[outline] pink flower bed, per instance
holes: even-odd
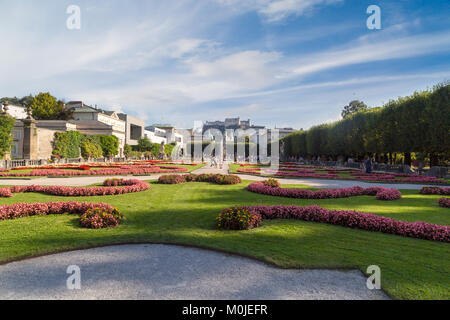
[[[450,195],[450,188],[431,187],[424,187],[420,190],[420,194],[429,195]]]
[[[449,208],[450,206],[450,198],[440,198],[438,202],[439,206]]]
[[[100,175],[104,176],[111,175],[143,175],[159,173],[178,172],[186,172],[188,168],[180,167],[150,167],[146,168],[134,167],[123,167],[125,168],[102,169],[98,169],[82,171],[67,171],[60,169],[38,170],[34,170],[28,173],[0,173],[0,177],[15,177],[38,176],[62,176],[66,177],[75,176],[96,176]]]
[[[97,204],[82,202],[51,202],[47,203],[20,203],[9,205],[0,205],[0,220],[6,220],[26,217],[38,215],[63,214],[82,214],[90,209],[99,208],[105,210],[112,211],[116,208],[108,204],[104,203],[95,203]]]
[[[358,180],[367,181],[397,183],[424,183],[443,184],[447,181],[434,177],[389,173],[372,173],[368,174],[363,172],[345,169],[337,169],[329,170],[325,168],[309,167],[301,167],[280,165],[279,170],[267,170],[263,173],[261,168],[246,168],[238,169],[238,173],[262,175],[261,174],[285,177],[315,178],[320,179]],[[339,172],[349,172],[352,176],[351,178],[347,177],[342,177],[337,174]],[[328,173],[314,172],[316,170],[328,171]],[[402,179],[396,179],[400,177]]]
[[[450,226],[445,226],[421,222],[409,222],[401,221],[390,218],[368,213],[345,210],[331,210],[322,208],[318,206],[310,206],[306,207],[296,206],[257,206],[241,207],[255,214],[260,214],[263,219],[293,219],[323,223],[370,231],[380,232],[414,238],[446,242],[450,242]]]
[[[376,200],[395,200],[401,198],[401,193],[396,189],[377,187],[364,188],[356,186],[350,188],[330,189],[326,189],[314,191],[303,189],[293,189],[274,187],[267,186],[262,182],[256,182],[248,185],[248,191],[266,195],[294,198],[309,199],[321,199],[342,198],[355,196],[368,195],[376,196]]]
[[[114,185],[122,187],[115,187],[105,181],[105,186],[101,187],[76,187],[54,186],[40,186],[36,185],[26,186],[15,186],[3,188],[0,188],[0,197],[12,197],[12,193],[21,193],[30,192],[43,193],[58,196],[76,197],[81,196],[95,196],[114,195],[138,192],[148,190],[150,186],[146,182],[135,179],[127,180],[117,179],[114,181],[119,181]]]

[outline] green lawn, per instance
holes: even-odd
[[[292,199],[259,195],[245,190],[248,181],[238,185],[225,186],[202,183],[190,183],[178,185],[160,185],[153,182],[150,190],[139,193],[112,196],[68,198],[37,194],[16,194],[11,198],[0,198],[1,205],[22,202],[73,201],[107,202],[119,208],[128,219],[116,229],[95,230],[83,229],[78,226],[78,216],[43,216],[4,221],[0,221],[0,262],[4,262],[68,249],[83,248],[115,243],[145,242],[174,243],[201,246],[249,256],[283,267],[298,268],[357,268],[363,271],[370,265],[377,265],[381,267],[383,289],[394,298],[407,299],[450,299],[450,244],[435,242],[323,224],[291,220],[280,220],[264,221],[260,228],[247,231],[220,231],[216,229],[215,219],[222,208],[237,205],[274,204],[319,205],[326,208],[341,209],[352,209],[370,212],[406,221],[425,221],[438,224],[450,225],[450,210],[437,206],[438,196],[423,196],[414,191],[404,190],[402,199],[389,202],[379,201],[370,196],[364,196],[340,199],[314,200]]]

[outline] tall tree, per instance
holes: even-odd
[[[15,119],[9,116],[5,115],[0,115],[0,158],[2,158],[11,150],[12,140],[12,130],[14,126],[15,122]]]
[[[346,117],[359,111],[367,110],[368,109],[367,105],[363,102],[358,100],[352,100],[348,105],[344,106],[344,108],[341,114],[342,116],[342,118],[347,118]]]
[[[28,104],[27,107],[31,107],[32,112],[35,119],[40,120],[68,120],[72,118],[71,111],[65,108],[64,101],[58,100],[49,93],[40,93],[32,99]]]

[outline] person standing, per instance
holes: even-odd
[[[365,162],[364,164],[365,164],[366,173],[370,174],[372,170],[372,162],[370,157],[368,157]]]

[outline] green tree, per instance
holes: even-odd
[[[151,151],[152,147],[152,144],[148,137],[143,137],[138,140],[137,150],[141,152],[150,151]]]
[[[94,158],[99,158],[103,157],[103,151],[101,147],[101,146],[94,142],[92,141],[86,140],[81,143],[81,154],[85,159]]]
[[[118,147],[119,149],[119,141],[117,137],[113,135],[109,136],[105,135],[100,135],[99,137],[102,150],[103,150],[103,155],[111,157],[117,155],[119,152]]]
[[[68,120],[72,118],[71,111],[65,108],[63,101],[58,100],[49,93],[40,93],[32,99],[27,105],[27,107],[31,107],[32,112],[35,119],[40,120]]]
[[[344,106],[344,108],[341,114],[342,116],[342,118],[346,118],[347,116],[355,113],[360,111],[364,111],[368,109],[367,105],[363,102],[358,100],[352,100],[348,105]]]
[[[128,157],[132,155],[133,151],[132,146],[127,144],[125,144],[124,149],[124,155]]]
[[[1,115],[0,116],[0,158],[4,158],[5,155],[9,152],[10,152],[12,144],[12,131],[15,123],[15,119],[9,116]]]

